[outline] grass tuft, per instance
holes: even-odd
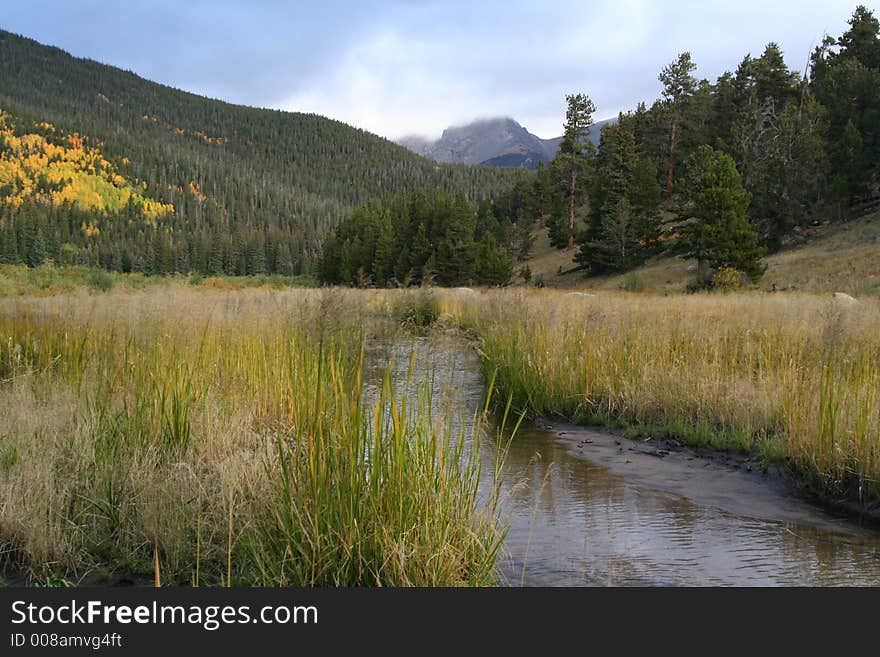
[[[493,583],[501,534],[494,511],[477,502],[478,449],[463,449],[478,440],[481,429],[452,433],[453,422],[424,412],[406,412],[406,402],[387,375],[376,401],[363,396],[365,336],[385,330],[391,292],[252,289],[220,292],[180,285],[145,291],[0,300],[0,550],[34,581],[113,581],[122,577],[169,585],[483,585]]]

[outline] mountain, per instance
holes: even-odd
[[[538,163],[552,158],[552,153],[548,158],[548,151],[543,140],[530,133],[516,121],[510,118],[493,118],[475,121],[466,125],[447,128],[439,139],[432,142],[420,136],[407,136],[397,142],[414,152],[442,163],[456,163],[474,165],[483,163],[494,166],[536,168]]]
[[[308,270],[318,257],[323,236],[357,205],[432,186],[477,202],[513,185],[521,173],[495,168],[437,164],[383,138],[322,116],[239,106],[173,89],[111,66],[74,56],[0,29],[0,262],[36,262],[44,259],[150,273],[198,271],[206,274],[297,273]]]
[[[546,163],[552,160],[563,138],[542,139],[531,133],[514,119],[505,117],[477,120],[466,125],[447,128],[438,140],[432,141],[422,136],[412,135],[398,139],[397,143],[416,153],[442,163],[478,164],[499,167],[535,169],[542,162]],[[589,138],[594,144],[598,144],[601,126],[617,119],[609,119],[596,123],[590,130]]]
[[[401,138],[396,141],[399,145],[421,156],[425,156],[434,142],[427,138],[417,135],[412,135]]]

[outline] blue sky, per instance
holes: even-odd
[[[127,69],[149,79],[232,102],[323,114],[391,138],[413,133],[437,137],[444,127],[488,116],[509,115],[543,138],[560,134],[566,93],[587,92],[598,106],[597,118],[606,118],[659,95],[658,70],[680,51],[690,50],[698,66],[697,75],[711,79],[736,65],[746,53],[759,54],[768,40],[779,42],[791,67],[802,69],[812,48],[827,33],[837,36],[842,32],[858,0],[679,0],[485,1],[379,0],[307,2],[199,0],[155,0],[133,3],[114,0],[3,0],[0,27],[84,56]],[[879,16],[880,1],[862,1]]]

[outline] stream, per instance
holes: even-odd
[[[501,488],[501,521],[509,527],[500,566],[502,585],[524,586],[715,586],[880,586],[880,529],[835,516],[797,496],[783,480],[726,460],[700,458],[685,450],[669,452],[599,430],[540,421],[523,424],[509,445]],[[390,361],[396,384],[405,384],[411,355],[415,349],[413,385],[429,380],[438,417],[451,408],[458,422],[470,424],[484,396],[484,384],[476,354],[464,339],[449,334],[376,343],[368,350],[369,380],[377,381]],[[481,441],[482,491],[487,496],[492,488],[492,464],[497,454],[493,439]]]

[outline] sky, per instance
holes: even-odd
[[[758,56],[768,41],[780,43],[790,67],[803,70],[812,49],[827,34],[840,35],[859,0],[582,0],[578,1],[472,0],[326,0],[307,2],[276,0],[144,0],[138,3],[115,0],[2,0],[0,27],[86,57],[127,69],[151,80],[234,103],[322,114],[392,139],[415,133],[436,139],[445,127],[494,116],[511,116],[542,139],[562,134],[566,93],[587,93],[597,105],[596,119],[607,118],[659,97],[658,72],[679,53],[688,49],[698,65],[697,75],[713,81],[749,53]],[[880,17],[880,0],[861,0]]]

